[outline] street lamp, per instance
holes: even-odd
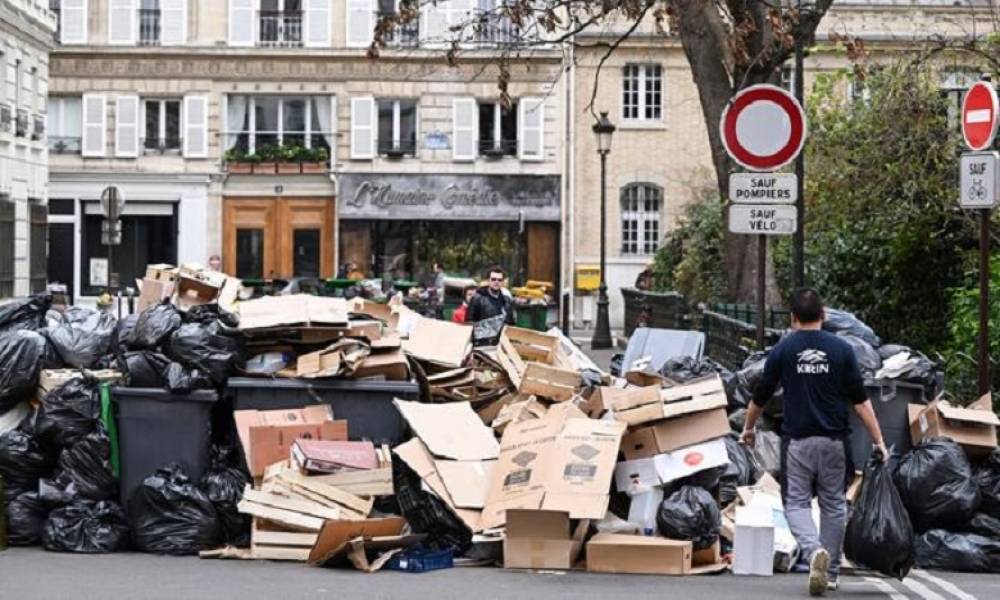
[[[593,130],[596,136],[598,152],[601,160],[601,209],[600,232],[600,279],[599,294],[597,304],[597,316],[595,328],[591,343],[592,349],[604,349],[611,348],[613,344],[610,331],[609,312],[609,302],[607,293],[606,266],[606,160],[611,148],[612,135],[616,128],[608,118],[607,112],[601,112],[598,120],[593,126]]]

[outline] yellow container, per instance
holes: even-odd
[[[595,291],[599,289],[601,272],[599,265],[580,265],[575,268],[576,289],[579,291]]]

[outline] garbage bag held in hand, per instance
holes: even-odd
[[[26,492],[19,495],[7,505],[7,525],[8,543],[12,546],[29,546],[39,544],[48,511],[44,502],[40,500],[36,492]]]
[[[1000,540],[990,539],[980,535],[969,533],[955,533],[940,529],[933,529],[919,537],[916,544],[916,565],[921,568],[976,573],[1000,573]]]
[[[241,363],[245,363],[243,338],[239,331],[227,329],[221,322],[215,320],[207,323],[188,323],[175,330],[170,337],[168,354],[175,360],[190,368],[196,368],[206,374],[215,385],[222,385]]]
[[[85,499],[96,501],[114,498],[118,491],[117,482],[114,477],[110,461],[111,453],[111,445],[108,435],[103,426],[99,425],[96,430],[62,451],[59,460],[59,466],[75,485],[78,494]]]
[[[767,473],[777,481],[781,481],[781,439],[779,435],[772,431],[758,431],[756,437],[756,442],[753,449],[753,456],[759,469]]]
[[[748,449],[738,442],[738,435],[732,434],[723,438],[726,446],[729,462],[719,479],[719,499],[722,506],[726,506],[736,499],[738,487],[752,485],[757,479],[753,465],[753,460]]]
[[[116,331],[116,318],[110,313],[75,306],[65,309],[58,324],[48,329],[47,334],[58,355],[67,366],[87,369],[94,368],[98,360],[110,350]]]
[[[50,448],[61,449],[69,447],[98,428],[100,413],[100,401],[97,381],[89,376],[73,379],[49,392],[42,399],[35,423],[36,434],[42,443]]]
[[[47,452],[30,433],[19,428],[10,431],[0,436],[0,473],[4,480],[4,498],[9,501],[25,492],[37,491],[39,479],[49,475],[55,464],[55,457]]]
[[[42,335],[33,331],[20,330],[0,335],[0,413],[6,412],[21,402],[33,396],[36,390],[41,369],[47,367],[49,351],[47,339]]]
[[[981,493],[981,511],[996,518],[1000,518],[1000,448],[993,450],[987,459],[975,469],[975,477]]]
[[[199,550],[217,545],[221,538],[220,526],[215,508],[207,496],[192,483],[177,463],[171,463],[145,479],[142,486],[133,494],[128,506],[128,515],[133,544],[140,551],[158,554],[189,555],[197,554]]]
[[[822,326],[823,330],[838,334],[843,333],[849,334],[861,339],[870,345],[876,347],[881,346],[881,340],[870,327],[857,318],[856,316],[849,312],[832,308],[825,308],[825,318]]]
[[[876,570],[883,574],[902,580],[912,568],[915,558],[915,537],[911,523],[902,500],[892,480],[890,467],[874,455],[866,467],[860,493],[847,526],[844,542],[845,556],[852,561]]]
[[[38,294],[33,296],[13,300],[0,305],[0,334],[20,330],[37,331],[45,328],[45,317],[51,305],[51,297],[47,294]]]
[[[239,454],[234,447],[213,446],[211,452],[211,467],[202,478],[200,485],[216,509],[222,532],[223,540],[227,545],[240,546],[249,546],[250,542],[251,516],[238,512],[237,505],[242,499],[244,488],[250,481],[250,476],[240,466]]]
[[[882,360],[874,347],[863,339],[854,335],[841,333],[837,335],[850,345],[854,353],[858,365],[863,374],[872,375],[882,367]]]
[[[710,547],[718,538],[721,525],[720,512],[715,500],[709,492],[701,488],[690,486],[685,486],[662,501],[657,514],[657,523],[660,534],[671,539],[692,541],[694,549],[698,550]]]
[[[145,309],[138,317],[133,328],[129,331],[124,339],[126,347],[131,350],[155,349],[167,340],[171,333],[181,325],[181,315],[168,301]]]
[[[918,532],[934,528],[964,525],[975,513],[980,503],[979,487],[973,478],[970,465],[962,448],[952,440],[944,438],[932,438],[921,443],[900,460],[894,480],[908,510],[914,527]]]
[[[51,512],[42,533],[42,545],[46,550],[62,552],[83,553],[111,553],[124,548],[128,538],[128,525],[121,507],[110,501],[95,502],[83,500]]]

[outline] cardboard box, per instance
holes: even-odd
[[[727,435],[731,429],[724,407],[690,414],[661,421],[651,426],[638,428],[625,434],[622,441],[622,452],[627,460],[635,460],[673,451],[683,447],[718,438]]]
[[[603,573],[681,575],[690,573],[692,569],[692,542],[673,540],[663,538],[606,533],[598,533],[587,543],[587,571]]]
[[[737,507],[736,512],[732,570],[735,575],[748,575],[769,576],[773,575],[775,531],[771,511],[759,506]]]
[[[552,405],[544,418],[508,425],[503,435],[498,460],[483,517],[483,527],[488,528],[502,526],[508,509],[532,509],[566,511],[572,519],[602,519],[607,512],[609,488],[624,428],[622,423],[592,420],[569,402]]]
[[[723,439],[719,438],[658,455],[619,463],[615,469],[614,476],[617,489],[630,495],[636,495],[678,479],[689,476],[706,469],[723,466],[729,463],[727,450]]]
[[[299,438],[293,442],[290,454],[293,461],[301,470],[313,473],[337,473],[342,471],[359,470],[368,470],[378,468],[379,464],[373,443],[369,441],[341,441],[306,439]]]
[[[227,276],[222,273],[206,270],[196,265],[182,265],[178,270],[173,299],[174,304],[180,311],[186,311],[195,306],[217,302],[221,304],[220,295],[227,282]]]
[[[579,372],[534,362],[527,364],[518,389],[520,394],[532,394],[558,402],[571,400],[582,385],[582,378]]]
[[[352,565],[361,570],[368,572],[378,570],[391,555],[383,556],[373,563],[369,563],[367,553],[386,552],[415,545],[424,539],[424,535],[402,535],[407,522],[401,517],[367,519],[362,521],[345,521],[329,520],[325,522],[309,555],[309,564],[327,567]]]
[[[615,418],[632,426],[717,408],[725,408],[728,404],[721,378],[715,376],[695,383],[660,389],[660,402],[640,404],[638,402],[647,400],[636,396],[627,398],[627,403],[619,405],[615,410]]]
[[[414,320],[413,326],[409,333],[409,338],[403,342],[403,348],[405,352],[421,360],[448,368],[454,368],[461,367],[472,350],[472,326],[420,317]]]
[[[256,477],[263,476],[267,467],[275,463],[288,460],[293,442],[299,438],[346,441],[348,437],[348,425],[346,420],[334,420],[331,408],[325,405],[318,405],[300,409],[263,411],[253,410],[234,411],[234,418],[238,433],[251,474]]]
[[[408,381],[410,377],[409,364],[404,353],[399,347],[380,350],[373,345],[371,354],[363,358],[348,378],[353,379],[363,379],[385,381]]]
[[[161,302],[165,299],[170,298],[174,292],[178,271],[174,266],[166,264],[147,265],[145,278],[141,281],[140,294],[137,305],[138,313]]]
[[[543,510],[508,510],[506,517],[506,532],[504,540],[504,567],[510,569],[570,569],[576,561],[580,553],[589,522],[581,523],[574,532],[571,532],[570,516],[567,512]]]
[[[933,437],[947,437],[961,445],[966,452],[972,456],[978,456],[987,454],[997,447],[997,428],[1000,424],[1000,420],[992,410],[991,394],[987,394],[967,408],[954,407],[945,401],[937,400],[918,410],[914,405],[910,405],[911,437],[915,445],[925,439]]]
[[[485,426],[467,402],[439,404],[427,404],[397,400],[393,403],[416,434],[435,457],[457,460],[486,460],[498,458],[499,446],[491,429]]]
[[[245,331],[281,327],[287,328],[320,326],[335,327],[349,327],[347,300],[341,298],[319,297],[306,294],[295,294],[286,296],[267,296],[238,303],[238,311],[240,318],[240,329]]]
[[[352,374],[370,352],[369,346],[365,343],[354,339],[342,339],[322,350],[302,355],[298,357],[296,365],[296,375],[301,378],[314,378],[334,377]]]
[[[717,539],[710,547],[699,550],[693,550],[692,557],[692,566],[693,570],[702,567],[709,567],[721,564],[721,543]]]

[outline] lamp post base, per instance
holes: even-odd
[[[597,301],[597,315],[595,328],[591,343],[591,348],[595,350],[602,349],[608,349],[613,347],[613,342],[610,331],[609,312],[609,300],[606,293],[606,289],[602,288]]]

